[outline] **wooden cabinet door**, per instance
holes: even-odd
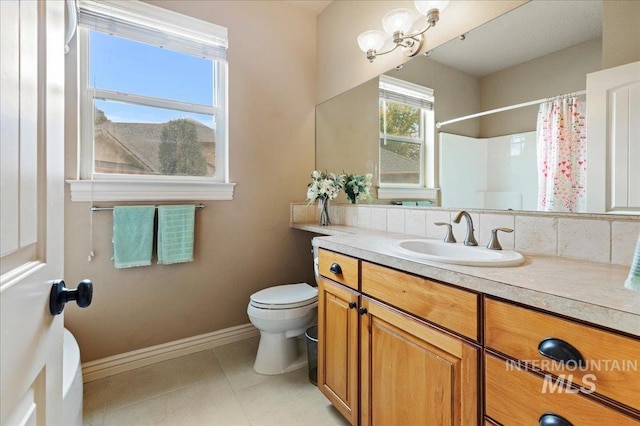
[[[478,384],[477,380],[478,350],[474,347],[391,308],[362,296],[361,305],[367,312],[361,316],[361,425],[385,426],[392,425],[460,425],[469,426],[478,424]]]
[[[359,294],[341,285],[324,278],[319,277],[318,360],[318,388],[332,403],[352,425],[357,425],[358,407],[358,306]]]

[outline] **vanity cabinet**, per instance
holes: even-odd
[[[319,250],[319,321],[318,384],[320,390],[353,425],[477,425],[479,416],[478,379],[479,348],[443,329],[447,329],[476,340],[477,334],[479,295],[324,250]]]
[[[486,415],[505,426],[514,425],[545,425],[572,426],[608,425],[625,426],[638,425],[638,421],[626,416],[621,412],[571,391],[561,385],[551,391],[549,387],[545,387],[545,378],[541,376],[525,370],[513,370],[506,364],[505,360],[492,355],[485,356]],[[548,423],[541,422],[541,417],[547,415]]]
[[[639,425],[638,421],[625,414],[634,410],[640,412],[640,341],[552,315],[490,298],[485,298],[485,393],[486,415],[503,425],[538,424],[543,415],[556,419],[561,418],[570,423],[557,423],[553,424],[592,425],[602,424]]]
[[[323,249],[319,253],[319,330],[318,387],[353,425],[460,425],[509,426],[534,425],[545,426],[640,425],[640,338],[627,335],[533,308]]]
[[[358,424],[358,377],[359,317],[358,312],[359,294],[345,286],[321,277],[319,281],[318,356],[318,370],[317,385],[320,390],[352,425]]]
[[[317,384],[321,391],[351,424],[358,424],[359,372],[358,354],[359,346],[359,316],[358,311],[360,300],[359,285],[360,261],[350,257],[320,249],[318,263],[319,275],[318,282],[318,373]]]
[[[477,375],[478,349],[411,316],[403,313],[385,304],[363,296],[360,309],[366,310],[360,321],[361,342],[360,356],[361,372],[360,425],[476,425],[478,421]]]
[[[437,282],[367,262],[362,262],[362,270],[361,291],[365,294],[409,313],[475,341],[479,340],[479,295]]]

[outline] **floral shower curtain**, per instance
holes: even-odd
[[[557,99],[540,105],[537,122],[537,153],[538,175],[538,211],[575,212],[584,212],[586,205],[586,127],[584,105],[574,97]]]

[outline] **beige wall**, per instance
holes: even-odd
[[[343,94],[317,106],[316,111],[316,166],[318,170],[340,173],[344,172],[357,174],[374,173],[378,163],[379,118],[378,111],[378,101],[379,95],[378,78],[374,78],[348,91]]]
[[[435,122],[441,121],[474,113],[479,110],[479,102],[480,88],[478,78],[422,56],[420,56],[406,63],[400,71],[388,71],[387,75],[434,89],[435,105]],[[447,132],[475,137],[479,131],[479,123],[472,120],[447,125]]]
[[[640,60],[640,1],[636,0],[605,0],[603,6],[603,47],[602,68],[605,69],[633,62]]]
[[[375,29],[382,30],[381,21],[384,15],[391,10],[399,7],[414,8],[412,1],[380,1],[338,0],[330,4],[319,16],[317,22],[317,70],[318,104],[381,74],[410,59],[397,52],[378,57],[373,63],[369,63],[364,54],[359,48],[356,41],[358,35],[367,30]],[[527,2],[526,0],[486,1],[482,0],[468,1],[460,0],[451,2],[443,12],[437,26],[426,33],[426,42],[422,49],[423,52],[440,45],[458,36]]]
[[[110,212],[93,213],[96,258],[88,263],[90,214],[89,203],[71,203],[68,190],[65,214],[65,279],[70,287],[83,278],[94,279],[94,302],[88,310],[70,306],[65,310],[65,324],[79,340],[83,362],[247,323],[246,307],[251,293],[271,285],[313,280],[310,234],[289,229],[289,202],[303,200],[310,173],[314,166],[314,113],[316,80],[315,17],[294,7],[276,2],[152,1],[157,5],[218,24],[229,28],[229,68],[230,178],[237,184],[233,201],[206,202],[206,209],[196,212],[195,263],[116,270],[113,266],[111,239],[112,217]],[[66,177],[76,177],[75,50],[67,56]]]
[[[601,70],[602,40],[597,38],[497,72],[480,78],[480,107],[477,111],[484,111],[538,99],[585,90],[586,86],[586,74]],[[492,137],[535,130],[537,117],[538,105],[490,115],[472,121],[480,121],[480,137]]]

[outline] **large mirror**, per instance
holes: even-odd
[[[443,122],[480,112],[583,91],[586,87],[586,74],[602,70],[602,1],[532,1],[423,55],[414,58],[402,66],[384,73],[389,76],[433,89],[435,95],[435,122]],[[539,105],[534,105],[447,124],[433,131],[433,163],[434,187],[439,188],[433,204],[444,207],[528,210],[536,210],[537,192],[536,148],[536,124]],[[378,77],[318,105],[316,109],[316,169],[353,173],[373,173],[377,182],[380,146]],[[583,102],[586,96],[582,95],[577,98]]]

